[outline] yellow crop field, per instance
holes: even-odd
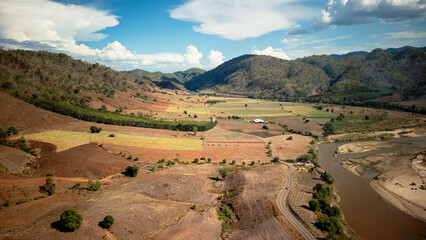
[[[54,130],[55,131],[50,131],[33,134],[23,135],[26,139],[30,140],[47,142],[56,145],[59,152],[81,145],[90,143],[107,144],[123,146],[138,147],[168,150],[184,150],[201,151],[203,142],[202,140],[194,139],[172,138],[141,136],[122,134],[118,134],[114,133],[116,137],[109,137],[111,132],[92,133],[84,132],[78,132]]]
[[[180,105],[171,105],[167,108],[166,112],[181,113],[182,115],[184,111],[187,111],[188,114],[207,114],[207,113],[203,104],[184,104]]]

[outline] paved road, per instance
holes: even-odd
[[[286,206],[286,200],[287,196],[292,184],[292,176],[294,169],[295,168],[291,165],[286,163],[284,163],[287,167],[288,165],[288,170],[286,174],[286,183],[284,187],[280,192],[277,198],[277,205],[282,213],[289,221],[299,232],[305,239],[310,240],[315,240],[315,237],[307,230],[303,224],[298,221],[288,209]]]

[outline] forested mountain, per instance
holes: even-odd
[[[338,59],[329,55],[313,56],[289,61],[267,56],[246,55],[238,57],[224,63],[216,68],[194,78],[186,83],[186,87],[192,90],[214,89],[220,92],[231,93],[237,93],[257,97],[284,99],[299,99],[325,92],[352,91],[383,91],[387,94],[398,94],[404,98],[421,95],[426,92],[426,51],[421,48],[406,48],[399,51],[388,51],[380,49],[376,49],[366,54],[346,56]]]

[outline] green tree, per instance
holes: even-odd
[[[324,124],[323,128],[324,132],[324,136],[326,136],[331,135],[335,133],[335,129],[334,125],[330,122],[326,122],[328,123]]]
[[[95,126],[91,126],[90,129],[91,133],[99,133],[102,129],[103,128],[99,128]]]
[[[99,226],[103,228],[108,229],[114,224],[114,218],[110,215],[108,215],[104,217],[103,222],[102,220],[99,224]]]
[[[222,163],[225,164],[226,164],[227,160],[225,159],[223,159]]]
[[[61,214],[60,219],[61,226],[65,229],[69,231],[73,231],[80,226],[83,219],[80,213],[73,209],[67,209]]]
[[[266,125],[262,125],[264,126],[262,127],[265,131],[266,130],[270,128]]]
[[[10,126],[7,130],[7,133],[10,135],[17,134],[18,133],[18,129],[14,126]]]
[[[326,172],[322,172],[320,178],[322,180],[328,184],[333,184],[334,180],[332,176],[328,173]]]
[[[316,211],[321,211],[320,205],[318,201],[313,199],[309,201],[309,208],[313,211],[318,212]]]
[[[131,177],[136,177],[138,173],[139,167],[138,167],[135,165],[131,166],[126,167],[125,171],[125,175]]]
[[[194,163],[198,164],[199,163],[199,159],[197,158],[195,158],[193,162]]]

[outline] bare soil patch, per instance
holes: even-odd
[[[276,205],[276,194],[280,191],[284,184],[285,178],[286,167],[282,165],[264,165],[266,166],[257,167],[249,171],[240,171],[227,181],[228,186],[233,187],[240,184],[242,185],[237,188],[239,193],[232,202],[233,209],[239,220],[232,226],[231,232],[225,235],[231,239],[302,239],[296,229],[284,218]]]
[[[31,155],[20,150],[14,148],[1,145],[0,146],[0,168],[5,168],[8,172],[13,173],[21,173],[25,170],[28,169],[27,167],[35,157]]]
[[[310,137],[304,136],[296,134],[287,134],[264,139],[270,141],[275,148],[276,153],[279,158],[284,160],[289,159],[295,159],[300,156],[307,153],[309,149],[310,143],[313,139]],[[293,138],[290,141],[289,138]]]
[[[93,144],[88,144],[80,146],[58,153],[55,151],[56,147],[50,144],[39,142],[33,143],[36,147],[41,149],[41,157],[37,163],[37,168],[34,173],[35,176],[42,176],[51,175],[65,177],[87,177],[87,174],[92,175],[96,178],[103,178],[110,175],[122,172],[131,162],[106,151],[98,146]]]

